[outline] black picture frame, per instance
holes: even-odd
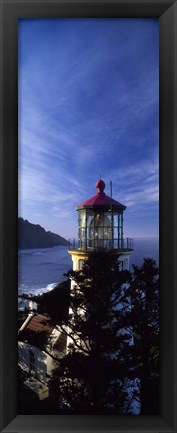
[[[173,0],[150,0],[78,1],[39,0],[33,1],[1,0],[1,111],[1,152],[0,156],[1,166],[1,288],[0,314],[1,324],[1,432],[71,432],[75,431],[100,432],[164,432],[168,433],[177,432],[177,401],[176,397],[177,385],[176,379],[177,363],[176,316],[177,318],[176,298],[177,266],[175,266],[177,257],[177,147],[175,148],[177,108],[177,2]],[[18,415],[17,360],[17,264],[18,178],[18,72],[18,18],[40,18],[57,17],[158,17],[160,25],[160,317],[160,357],[161,361],[160,370],[160,413],[158,417],[130,416],[50,416],[34,416]]]

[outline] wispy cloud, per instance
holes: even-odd
[[[95,193],[94,184],[101,173],[107,184],[107,193],[109,193],[109,181],[113,180],[113,193],[116,199],[123,202],[127,207],[127,214],[139,218],[145,213],[157,216],[158,196],[158,20],[125,19],[103,20],[80,19],[72,20],[22,20],[19,27],[19,212],[29,220],[40,223],[64,235],[77,231],[77,223],[74,209],[77,204]],[[138,231],[138,219],[136,225]]]

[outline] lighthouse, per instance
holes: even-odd
[[[76,207],[78,214],[78,243],[77,248],[71,245],[71,249],[68,252],[72,255],[73,270],[77,271],[82,269],[83,261],[87,259],[92,252],[96,250],[114,250],[119,258],[119,264],[120,270],[129,270],[129,259],[133,249],[133,238],[124,238],[123,216],[126,206],[112,198],[112,184],[111,187],[111,196],[106,195],[105,190],[105,182],[100,178],[96,183],[96,189],[97,191],[95,195],[83,202]]]
[[[73,265],[73,271],[81,271],[84,261],[90,257],[95,251],[114,251],[118,258],[118,265],[120,270],[129,270],[129,259],[133,249],[133,238],[124,238],[124,233],[123,216],[126,206],[112,198],[112,184],[111,187],[111,192],[110,196],[106,195],[105,190],[106,186],[104,180],[100,179],[96,183],[96,194],[80,204],[76,208],[78,215],[78,242],[70,243],[69,255],[71,254]],[[75,281],[71,277],[71,296],[75,296],[77,289]],[[71,331],[68,326],[67,331],[67,351],[69,346],[73,341],[71,337],[70,338]],[[83,344],[78,338],[77,340],[77,348]],[[80,314],[85,316],[85,312],[80,308]],[[72,317],[72,308],[69,308],[69,313]]]

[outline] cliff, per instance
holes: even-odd
[[[51,232],[50,231],[46,232],[44,228],[37,224],[37,225],[31,223],[27,220],[25,220],[22,218],[18,218],[18,245],[19,249],[42,248],[47,248],[56,246],[61,245],[68,245],[68,241],[59,235]]]

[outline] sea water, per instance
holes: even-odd
[[[61,282],[67,278],[63,275],[72,268],[72,262],[70,254],[68,254],[68,246],[58,246],[51,248],[33,249],[19,250],[18,255],[18,288],[19,294],[26,293],[35,294],[39,294],[50,290],[55,287],[57,283]]]
[[[19,296],[23,293],[37,295],[51,290],[60,282],[61,282],[67,278],[64,274],[68,272],[72,267],[72,263],[71,256],[68,252],[68,246],[57,246],[52,248],[35,249],[19,250],[18,257],[18,286]],[[159,260],[159,243],[157,238],[150,238],[144,239],[134,239],[134,250],[130,256],[130,271],[132,268],[132,264],[140,266],[143,262],[143,258],[149,257],[155,260],[158,266]]]
[[[159,239],[157,238],[138,238],[134,240],[134,251],[131,253],[130,258],[130,270],[132,269],[132,265],[134,264],[138,266],[141,266],[144,258],[152,258],[156,263],[158,267],[159,265]]]

